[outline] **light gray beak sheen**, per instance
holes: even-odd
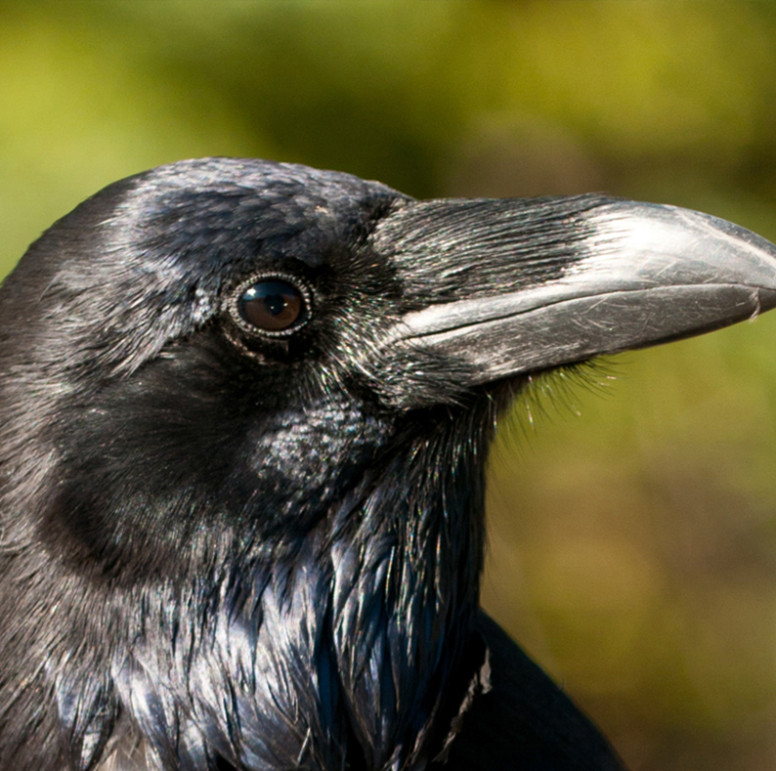
[[[474,384],[579,361],[598,355],[621,351],[697,334],[753,317],[776,306],[776,246],[745,229],[709,215],[670,206],[612,200],[583,214],[590,233],[574,244],[575,255],[561,276],[514,289],[514,282],[505,281],[506,290],[438,304],[406,314],[397,336],[413,346],[430,347],[437,353],[462,360],[471,366]],[[521,270],[517,259],[513,267],[504,265],[504,273]]]

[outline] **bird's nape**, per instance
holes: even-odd
[[[618,769],[615,751],[565,696],[477,607],[483,548],[483,471],[496,410],[533,373],[705,331],[751,317],[776,305],[776,247],[731,223],[682,209],[592,196],[522,200],[414,200],[378,183],[295,165],[241,159],[202,159],[163,166],[109,186],[51,227],[30,249],[0,290],[0,506],[2,531],[0,614],[0,767],[22,769],[352,769],[404,771],[437,768]]]

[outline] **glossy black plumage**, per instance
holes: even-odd
[[[607,744],[551,682],[477,609],[483,546],[483,466],[497,413],[519,392],[523,374],[730,323],[775,304],[771,245],[726,223],[677,210],[590,197],[528,201],[416,201],[374,182],[298,166],[248,160],[206,159],[164,166],[107,187],[39,238],[0,290],[0,509],[3,518],[0,569],[0,767],[20,769],[422,769],[448,763],[448,768],[605,769],[619,766]],[[267,276],[298,283],[310,318],[287,334],[266,336],[236,315],[236,293]],[[665,248],[632,243],[631,223],[646,224]],[[693,233],[692,247],[666,236],[677,229]],[[706,243],[725,244],[706,261],[697,254]]]

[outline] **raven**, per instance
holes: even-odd
[[[748,231],[701,213],[592,195],[564,198],[415,200],[384,185],[341,173],[261,160],[209,158],[166,165],[110,185],[52,226],[32,245],[0,290],[0,768],[21,770],[256,769],[618,769],[616,754],[566,697],[477,607],[483,555],[483,468],[496,419],[534,373],[723,326],[776,306],[776,248]]]

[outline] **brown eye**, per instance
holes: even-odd
[[[239,313],[243,320],[258,330],[269,333],[280,333],[288,331],[306,321],[307,311],[305,293],[297,286],[281,278],[268,278],[259,281],[245,289],[238,302]]]

